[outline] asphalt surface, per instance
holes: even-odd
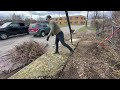
[[[49,47],[50,46],[54,45],[55,41],[55,36],[51,36],[49,40],[50,41],[46,41],[46,37],[48,36],[42,37],[33,37],[33,35],[19,35],[21,36],[10,37],[9,39],[5,40],[0,40],[0,56],[2,56],[8,52],[6,51],[8,51],[13,48],[14,48],[16,44],[17,45],[21,44],[26,41],[33,40],[37,41],[41,43],[48,43]],[[67,27],[62,27],[61,29],[64,33],[65,34],[69,34],[69,28]],[[72,29],[77,30],[81,28],[82,26],[75,25],[70,27],[72,27]]]

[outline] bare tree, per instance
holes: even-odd
[[[96,20],[98,16],[98,11],[95,11],[94,14],[95,23],[96,31],[96,36],[99,36],[98,32],[99,34],[99,24],[98,20]]]
[[[120,24],[120,11],[113,11],[112,14],[112,20],[118,24]]]
[[[31,19],[29,18],[25,18],[24,23],[27,25],[29,25],[31,21]]]
[[[99,15],[98,17],[98,11],[94,11],[94,14],[92,18],[94,19],[98,19]]]
[[[14,22],[22,22],[23,21],[22,16],[18,15],[16,15],[15,13],[11,16],[11,20]]]
[[[95,19],[97,19],[98,13],[98,11],[95,11],[94,14]]]
[[[38,22],[42,22],[45,21],[40,15],[39,13],[37,20]]]
[[[41,23],[41,18],[39,13],[39,20]]]
[[[86,26],[87,28],[88,21],[89,11],[87,11],[87,15]]]
[[[103,17],[100,13],[100,11],[94,11],[92,19],[96,20],[97,19],[102,19]]]
[[[102,18],[99,12],[100,11],[94,11],[91,24],[96,30],[96,36],[99,36],[99,34],[101,26],[101,20],[100,19]]]
[[[32,15],[32,11],[29,11],[31,20],[32,23],[33,20]]]

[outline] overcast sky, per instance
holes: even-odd
[[[65,16],[65,11],[0,11],[0,17],[5,17],[10,16],[14,13],[18,15],[24,15],[24,16],[29,18],[32,14],[32,18],[37,19],[40,15],[40,17],[45,18],[47,14],[48,15],[51,15],[53,17],[60,17],[58,16],[62,17],[60,16]],[[68,11],[69,16],[77,15],[81,15],[86,16],[87,12],[88,11]],[[109,15],[108,11],[105,11],[105,14],[108,15]],[[91,16],[93,12],[90,12],[90,14]],[[102,13],[102,12],[101,11],[101,13]],[[31,14],[30,15],[30,13],[31,13]]]

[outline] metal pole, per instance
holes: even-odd
[[[69,11],[65,11],[68,24],[70,30],[71,42],[72,44],[72,32],[69,19],[68,12]]]

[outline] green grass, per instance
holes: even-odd
[[[88,29],[84,26],[78,30],[81,32],[86,32],[87,30]]]
[[[83,27],[78,30],[81,32],[87,32],[87,30],[92,30],[90,31],[96,32],[96,29],[95,28],[83,26]]]

